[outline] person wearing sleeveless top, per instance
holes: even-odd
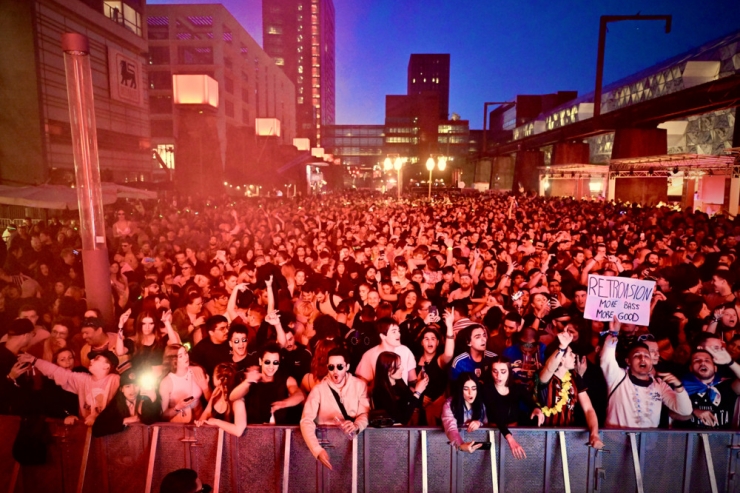
[[[210,425],[219,427],[228,433],[238,437],[242,435],[246,427],[246,412],[244,402],[241,398],[233,402],[229,401],[229,395],[234,386],[239,373],[234,363],[219,363],[214,370],[213,377],[214,391],[205,410],[199,419],[195,421],[196,426]]]
[[[211,393],[208,383],[208,377],[201,368],[190,364],[189,356],[187,350],[183,345],[168,345],[165,349],[164,360],[163,364],[165,375],[160,384],[159,389],[162,401],[163,418],[171,422],[190,423],[199,418],[202,411],[201,396],[210,401]]]
[[[280,346],[275,343],[268,343],[261,351],[261,355],[259,359],[260,370],[252,369],[247,372],[246,379],[233,390],[230,395],[230,400],[234,401],[244,398],[248,424],[298,424],[300,419],[301,405],[304,401],[305,397],[294,378],[285,375],[277,371],[280,364]]]

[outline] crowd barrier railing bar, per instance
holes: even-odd
[[[482,429],[466,435],[465,440],[491,441],[491,450],[471,454],[455,451],[439,428],[402,428],[368,429],[350,442],[339,428],[318,429],[319,437],[332,462],[333,472],[323,467],[309,452],[297,427],[249,426],[242,438],[233,437],[214,427],[196,427],[165,423],[153,426],[133,425],[120,434],[92,439],[89,428],[80,425],[68,427],[51,420],[51,438],[46,465],[21,467],[12,459],[12,447],[20,420],[14,417],[0,417],[0,491],[15,493],[156,493],[165,473],[184,466],[194,468],[204,482],[214,486],[214,493],[283,492],[335,492],[388,493],[402,491],[443,492],[491,491],[498,492],[661,492],[739,492],[740,432],[729,431],[637,430],[601,430],[606,449],[598,451],[586,445],[588,433],[580,429],[513,428],[514,436],[526,451],[527,460],[515,460],[505,440],[496,429]]]

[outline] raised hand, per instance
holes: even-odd
[[[559,341],[559,345],[560,349],[566,349],[573,340],[573,336],[566,330],[563,331],[556,335]]]
[[[120,315],[119,320],[118,326],[119,330],[123,329],[132,312],[131,308],[128,309]]]

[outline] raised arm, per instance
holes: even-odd
[[[454,312],[454,308],[445,311],[444,316],[444,324],[446,329],[445,346],[443,354],[439,355],[438,360],[438,366],[443,369],[452,361],[454,354],[455,341],[453,328]]]
[[[556,351],[549,357],[540,371],[539,376],[542,383],[548,383],[559,367],[570,343],[572,342],[573,338],[571,334],[567,331],[565,331],[558,334],[557,337],[559,341],[559,349]]]

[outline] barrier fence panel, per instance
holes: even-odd
[[[564,491],[598,493],[637,491],[631,434],[635,441],[635,450],[645,492],[740,492],[740,480],[736,479],[739,465],[740,433],[716,432],[705,435],[714,475],[709,474],[703,434],[676,430],[646,432],[609,429],[600,433],[607,450],[597,453],[586,445],[589,434],[582,430],[515,428],[512,433],[528,455],[526,460],[516,460],[499,431],[484,429],[465,435],[465,441],[487,442],[492,434],[495,457],[489,452],[462,453],[453,450],[441,429],[402,428],[368,429],[351,442],[339,429],[321,429],[316,432],[333,465],[333,472],[323,467],[309,452],[298,427],[251,426],[240,439],[224,434],[220,458],[219,493],[284,492],[353,492],[353,442],[356,446],[356,491],[367,493],[415,492],[423,489],[422,430],[426,435],[427,485],[428,492],[493,492],[491,460],[496,462],[498,491],[511,492]],[[15,468],[11,451],[19,423],[18,418],[0,416],[0,492],[24,493],[47,492],[76,493],[87,429],[81,425],[67,427],[57,422],[50,422],[51,436],[46,465]],[[153,428],[135,424],[119,434],[92,440],[85,478],[83,493],[136,493],[145,491]],[[154,493],[166,473],[184,467],[194,468],[205,483],[215,484],[218,453],[218,428],[160,424],[151,478]],[[569,482],[564,479],[562,438],[565,443]],[[16,486],[12,489],[14,468],[18,472]]]

